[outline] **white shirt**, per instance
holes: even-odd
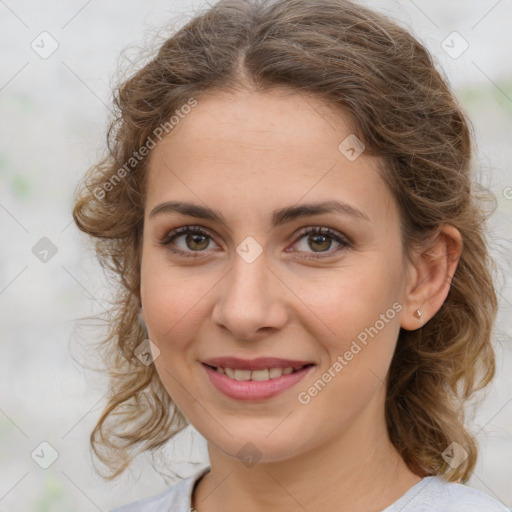
[[[512,511],[500,502],[480,491],[461,484],[448,482],[436,475],[424,478],[410,489],[396,501],[381,512],[510,512]],[[210,470],[209,465],[161,493],[114,509],[109,512],[192,512],[191,503],[192,494],[195,484],[201,476]]]

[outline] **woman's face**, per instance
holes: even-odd
[[[384,430],[385,380],[398,336],[409,280],[402,254],[399,216],[396,204],[377,171],[377,159],[367,156],[353,141],[350,127],[321,100],[305,95],[249,92],[203,98],[152,151],[148,176],[143,245],[141,299],[149,336],[160,352],[154,363],[167,391],[190,422],[213,446],[231,457],[277,461],[299,456],[310,450],[332,445],[342,438]]]

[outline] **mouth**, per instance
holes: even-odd
[[[304,365],[283,367],[271,367],[254,370],[233,368],[209,365],[204,363],[203,364],[221,374],[226,376],[231,379],[239,381],[266,381],[276,379],[281,377],[284,375],[290,375],[308,367],[313,366],[313,363],[309,363]]]
[[[213,387],[223,395],[232,399],[246,401],[264,401],[284,392],[294,386],[314,369],[315,363],[304,361],[296,361],[272,358],[261,358],[254,360],[245,360],[230,357],[210,359],[200,364],[205,370],[208,378]]]

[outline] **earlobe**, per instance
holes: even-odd
[[[423,326],[425,322],[423,316],[421,309],[417,309],[415,313],[416,317],[420,320],[421,324],[421,326]]]
[[[451,283],[461,256],[463,243],[460,233],[455,227],[448,225],[442,225],[427,247],[417,251],[413,259],[414,272],[410,275],[414,276],[410,283],[401,319],[401,327],[407,330],[415,330],[420,328],[430,320],[439,310],[445,301],[450,289]]]

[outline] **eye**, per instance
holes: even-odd
[[[299,252],[308,252],[308,249],[312,249],[314,253],[310,253],[306,258],[314,259],[329,256],[351,246],[351,242],[344,236],[340,233],[330,228],[316,226],[311,228],[307,228],[299,233],[299,240],[294,244],[299,246]],[[332,250],[333,241],[338,245],[336,249]],[[287,252],[297,252],[294,250],[287,250]],[[325,256],[319,254],[325,252]]]
[[[299,246],[299,251],[287,249],[286,252],[294,252],[309,253],[308,249],[314,250],[305,258],[314,259],[329,256],[351,246],[351,242],[344,236],[340,233],[330,228],[315,226],[303,230],[299,233],[299,237],[295,244]],[[173,253],[186,257],[198,257],[208,249],[213,239],[208,231],[198,226],[185,226],[174,230],[168,233],[159,243],[165,246]],[[333,250],[331,250],[333,242],[339,246]],[[325,252],[325,256],[320,254]]]
[[[212,238],[208,231],[198,226],[187,226],[178,228],[168,233],[160,242],[160,244],[165,246],[172,252],[187,257],[197,257],[208,248],[212,240]]]

